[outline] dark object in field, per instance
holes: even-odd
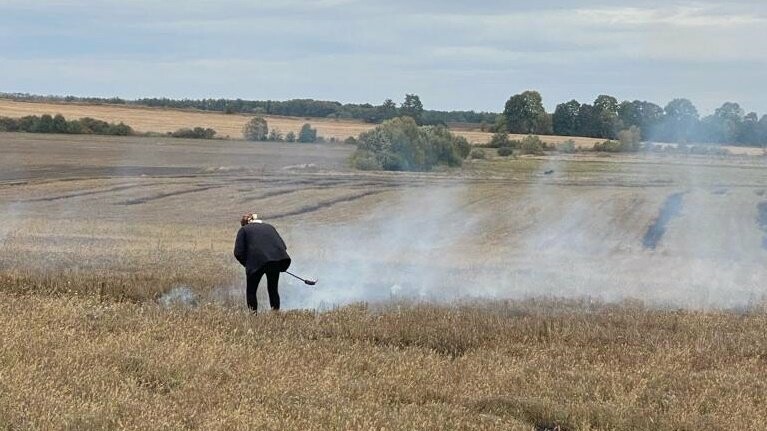
[[[262,268],[267,262],[280,262],[282,265],[279,272],[284,272],[289,268],[291,261],[290,257],[287,252],[287,248],[282,238],[273,226],[259,221],[245,224],[238,232],[234,250],[234,255],[239,262],[245,267],[248,274],[255,272]]]
[[[666,232],[667,225],[672,219],[678,215],[682,208],[683,204],[683,198],[685,193],[676,193],[668,196],[657,218],[649,227],[643,239],[643,246],[648,249],[656,249],[657,245]]]
[[[762,247],[767,251],[767,200],[758,204],[757,223],[762,231],[766,234],[763,238],[762,243]]]
[[[760,228],[767,233],[767,201],[759,203],[757,209],[758,209],[757,222]]]
[[[313,286],[317,284],[318,280],[316,280],[306,279],[296,275],[288,271],[284,271],[288,274],[292,276],[297,279],[302,281],[307,285]]]
[[[548,170],[544,172],[544,175],[550,175],[554,173],[555,172],[552,168],[552,170]]]
[[[279,310],[279,302],[278,287],[279,273],[287,271],[291,263],[291,259],[287,252],[287,248],[282,238],[273,226],[258,219],[257,214],[245,214],[241,220],[241,227],[237,235],[234,250],[234,256],[245,268],[248,281],[246,291],[247,304],[251,310],[257,311],[256,291],[262,275],[266,273],[269,284],[270,302],[274,310]]]

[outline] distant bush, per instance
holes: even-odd
[[[574,153],[577,151],[577,147],[575,143],[572,139],[570,139],[564,142],[563,142],[556,146],[557,151],[561,153],[570,154]]]
[[[351,158],[352,165],[358,169],[369,170],[416,171],[428,171],[437,165],[460,166],[463,159],[467,157],[471,151],[471,146],[465,138],[452,134],[445,126],[423,126],[419,127],[413,119],[408,117],[399,117],[387,121],[373,129],[359,135],[357,149]]]
[[[243,128],[243,134],[246,140],[253,141],[265,141],[268,136],[268,126],[267,122],[262,116],[257,116],[248,121]]]
[[[296,135],[293,131],[289,131],[285,136],[285,141],[288,142],[295,142],[296,140]]]
[[[358,143],[357,139],[353,137],[348,137],[345,141],[344,139],[344,143],[348,145],[352,145],[356,146]]]
[[[81,134],[115,135],[124,136],[133,134],[132,128],[122,123],[115,124],[87,117],[76,120],[67,121],[60,113],[55,116],[46,114],[41,116],[27,116],[16,119],[5,117],[0,117],[0,131],[15,132],[42,133]]]
[[[297,137],[298,142],[305,143],[312,143],[316,142],[318,138],[317,135],[317,130],[311,127],[310,123],[305,123],[301,128],[298,134],[298,139]]]
[[[507,147],[502,147],[497,150],[497,155],[503,157],[507,157],[513,155],[514,150],[510,147],[506,146]]]
[[[638,151],[641,147],[641,131],[639,127],[635,126],[631,126],[629,129],[623,130],[618,133],[618,139],[621,145],[621,152],[634,152]]]
[[[171,133],[172,137],[180,138],[197,139],[213,139],[216,133],[215,129],[209,128],[196,127],[192,129],[188,128],[182,128],[175,131]]]
[[[471,149],[470,156],[468,156],[472,159],[485,159],[486,155],[485,151],[479,148],[477,148],[472,150]]]
[[[0,117],[0,132],[16,132],[18,129],[18,125],[17,121],[11,118],[5,117]]]
[[[501,131],[493,134],[491,139],[487,146],[492,148],[512,147],[511,142],[508,135],[505,131]]]
[[[694,145],[689,148],[689,154],[702,155],[713,155],[722,156],[729,155],[730,151],[718,145]]]
[[[542,155],[545,148],[545,144],[541,141],[539,137],[534,135],[529,135],[521,140],[519,144],[519,149],[521,154]]]
[[[595,143],[593,147],[593,151],[600,152],[609,152],[614,153],[621,152],[621,142],[611,140],[607,140],[600,143]]]
[[[594,144],[593,149],[595,151],[604,152],[619,153],[636,152],[642,149],[641,140],[641,131],[637,126],[632,126],[631,128],[618,132],[618,140],[607,140],[601,143]]]
[[[276,142],[280,142],[284,141],[284,138],[280,130],[276,128],[272,128],[269,133],[267,139],[269,141]]]

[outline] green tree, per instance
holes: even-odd
[[[684,142],[688,142],[693,139],[699,124],[699,115],[695,106],[687,99],[674,99],[665,106],[664,111],[664,118],[661,127],[660,135],[662,139],[677,143]]]
[[[577,134],[578,118],[578,114],[581,104],[576,100],[571,100],[571,101],[557,105],[552,119],[553,125],[553,131],[555,135],[573,136]]]
[[[741,130],[744,119],[745,113],[738,103],[726,102],[721,107],[716,109],[714,116],[718,125],[718,130],[720,134],[719,138],[716,142],[733,144],[737,142],[741,134]]]
[[[408,116],[414,119],[417,124],[421,124],[423,114],[424,110],[422,103],[418,95],[414,94],[406,94],[404,101],[401,106],[399,112],[400,116]]]
[[[598,113],[592,105],[588,104],[582,104],[579,109],[576,124],[576,128],[577,132],[576,135],[590,137],[601,137],[598,125]]]
[[[740,143],[744,145],[761,145],[759,134],[759,116],[754,112],[749,112],[743,119],[737,140]]]
[[[644,101],[635,100],[631,102],[623,101],[618,108],[618,116],[623,127],[637,126],[642,131],[645,138],[653,134],[653,132],[659,125],[662,122],[664,113],[663,108],[655,104]]]
[[[246,123],[243,129],[243,134],[246,140],[253,141],[263,141],[267,139],[268,135],[268,125],[266,119],[260,116],[256,116]]]
[[[541,95],[535,91],[527,91],[513,96],[506,102],[503,115],[509,132],[514,133],[526,134],[533,133],[548,133],[547,126],[550,122],[544,107],[543,107]]]
[[[380,111],[382,120],[388,120],[396,117],[398,113],[396,105],[391,99],[386,99],[380,107]],[[419,102],[420,104],[420,99]]]
[[[352,164],[359,169],[374,170],[413,171],[427,171],[438,165],[459,166],[471,151],[471,146],[465,138],[452,134],[445,126],[418,126],[414,119],[410,117],[399,117],[385,122],[373,129],[363,133],[357,138],[357,149],[351,158]]]
[[[317,141],[317,130],[312,128],[309,123],[305,123],[301,128],[297,137],[297,141],[303,143],[313,143]]]
[[[595,99],[594,104],[595,115],[594,117],[597,122],[595,128],[599,137],[606,138],[614,138],[621,127],[618,114],[618,102],[616,98],[606,95],[600,95]]]
[[[761,146],[767,147],[767,115],[763,115],[758,123],[757,128],[758,144],[763,145]]]

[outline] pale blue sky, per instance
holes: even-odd
[[[737,101],[748,111],[767,113],[767,3],[761,0],[684,2],[680,1],[504,1],[406,0],[231,1],[67,0],[0,0],[0,91],[91,96],[274,99],[305,98],[378,103],[389,96],[399,103],[405,92],[419,94],[427,108],[501,111],[509,95],[528,89],[539,89],[550,111],[558,103],[574,98],[586,102],[605,92],[622,99],[646,99],[662,105],[674,97],[688,97],[706,114],[725,101]]]

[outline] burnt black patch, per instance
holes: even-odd
[[[762,247],[767,251],[767,201],[762,201],[764,202],[759,203],[757,207],[757,223],[759,227],[765,234],[765,235],[762,241]]]
[[[655,220],[648,228],[643,239],[643,246],[647,249],[654,250],[665,234],[667,230],[667,226],[670,221],[678,215],[683,207],[683,203],[684,193],[676,193],[668,196],[660,210],[658,217]]]

